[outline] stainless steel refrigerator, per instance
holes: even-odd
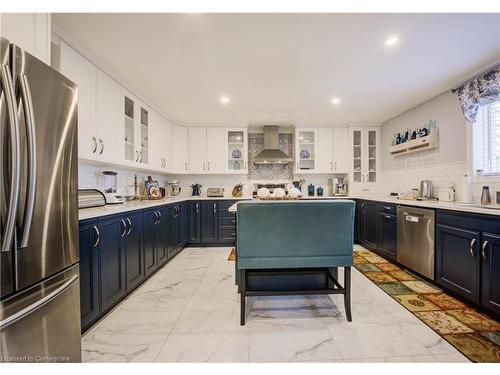
[[[1,268],[0,313],[0,361],[41,361],[45,362],[68,361],[74,362],[81,361],[78,222],[77,189],[77,88],[75,84],[47,65],[5,39],[0,38],[0,148],[0,264]]]

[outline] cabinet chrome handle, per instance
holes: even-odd
[[[232,223],[236,223],[236,220],[231,220]]]
[[[188,165],[186,161],[185,163],[185,171],[189,170],[188,169]]]
[[[199,213],[199,203],[196,203],[196,213]]]
[[[127,225],[124,219],[121,220],[123,227],[123,231],[121,235],[121,237],[124,237],[127,231]]]
[[[237,234],[234,232],[232,232],[232,236],[235,236]]]
[[[99,151],[99,155],[102,155],[104,150],[104,143],[102,139],[100,138],[99,137],[99,141],[101,145],[101,150]]]
[[[488,241],[486,239],[484,242],[483,240],[482,249],[482,256],[484,260],[487,260],[486,249],[488,245]]]
[[[143,159],[143,155],[142,151],[139,151],[140,159],[140,161],[138,162],[142,163]]]
[[[334,170],[337,170],[337,162],[334,162]]]
[[[206,164],[204,161],[203,164],[203,168],[204,172],[206,168],[205,166]]]
[[[98,227],[94,225],[93,228],[95,235],[95,241],[93,245],[93,248],[97,247],[100,241],[100,233]]]
[[[157,211],[158,218],[157,223],[158,225],[161,221],[161,216],[162,216],[160,211]]]
[[[387,206],[384,206],[384,209],[387,210],[391,210],[391,207]]]
[[[330,169],[333,170],[333,164],[330,160]]]
[[[471,256],[475,257],[474,249],[473,249],[475,245],[476,241],[476,239],[475,238],[471,240],[469,249]]]
[[[216,203],[214,203],[213,206],[213,211],[215,215],[216,213]]]
[[[98,145],[97,144],[97,139],[94,137],[92,137],[92,138],[94,145],[94,150],[93,148],[92,153],[95,153],[97,150]]]
[[[391,219],[391,216],[389,215],[383,215],[386,217],[384,218]]]
[[[210,162],[208,162],[207,165],[207,169],[210,170]]]
[[[129,229],[127,233],[127,235],[130,235],[132,228],[132,224],[129,218],[126,219],[129,225]]]
[[[136,149],[135,153],[136,151],[136,157],[135,161],[138,162],[139,160],[139,153]]]
[[[154,225],[156,225],[158,221],[157,211],[153,212],[154,217],[153,224]]]

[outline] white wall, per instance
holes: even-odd
[[[465,121],[456,96],[449,92],[445,92],[413,108],[382,124],[381,146],[382,156],[382,193],[386,194],[390,192],[403,192],[413,188],[418,188],[420,180],[429,179],[433,181],[435,193],[442,187],[455,186],[457,196],[456,200],[462,200],[464,175],[471,170],[469,153],[470,147],[470,124]],[[439,129],[439,147],[435,149],[406,155],[394,156],[389,154],[389,150],[394,132],[418,126],[431,119],[435,120]],[[489,185],[492,193],[492,199],[494,202],[496,192],[500,190],[500,178],[490,177],[473,177],[473,199],[479,202],[482,185]]]

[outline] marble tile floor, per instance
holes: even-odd
[[[353,323],[346,322],[342,296],[289,296],[248,298],[247,325],[239,326],[239,297],[234,281],[234,262],[226,261],[231,248],[187,248],[154,275],[83,336],[82,341],[83,361],[88,362],[469,362],[464,356],[354,268],[352,272],[352,305]]]

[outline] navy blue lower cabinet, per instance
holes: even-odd
[[[397,215],[387,214],[383,212],[379,212],[378,217],[378,245],[377,250],[382,254],[391,259],[396,260],[397,254]]]
[[[361,202],[361,242],[369,248],[373,250],[377,250],[378,238],[378,230],[377,226],[378,222],[378,204],[374,202],[366,201]]]
[[[200,218],[201,226],[201,243],[205,243],[209,244],[218,242],[218,211],[217,202],[209,201],[201,201],[201,220]]]
[[[481,233],[477,231],[439,224],[439,220],[436,229],[436,282],[448,289],[475,303],[479,303],[480,295],[480,249]]]
[[[178,232],[177,225],[178,227],[178,221],[177,217],[179,212],[178,213],[177,205],[171,205],[166,208],[167,216],[167,244],[168,258],[171,258],[177,254]]]
[[[178,205],[177,228],[178,233],[177,242],[177,246],[180,251],[185,245],[187,241],[187,206],[186,202],[183,202]]]
[[[81,221],[79,232],[80,270],[80,298],[81,320],[82,331],[86,330],[98,317],[100,312],[99,299],[99,254],[100,244],[98,224],[98,220]]]
[[[123,237],[127,227],[124,220],[125,216],[112,216],[99,220],[100,242],[99,257],[100,281],[101,285],[100,290],[100,299],[101,311],[105,312],[124,296],[126,292],[126,255]]]
[[[200,226],[200,201],[189,201],[187,204],[187,222],[188,236],[187,241],[190,243],[200,243],[201,239]]]
[[[158,210],[158,216],[157,223],[155,227],[154,235],[155,249],[156,253],[157,265],[159,267],[166,263],[168,260],[168,248],[167,243],[168,219],[166,211],[167,209],[163,208]]]
[[[145,276],[143,242],[143,215],[142,211],[127,213],[125,220],[127,225],[124,237],[126,252],[126,282],[127,290],[133,289],[143,281]]]
[[[481,247],[481,305],[486,308],[500,315],[500,234],[483,233]]]
[[[144,223],[143,227],[144,239],[143,243],[144,251],[144,261],[145,277],[149,276],[156,270],[158,266],[156,246],[156,240],[157,224],[159,216],[157,208],[149,210],[145,210],[143,216]]]

